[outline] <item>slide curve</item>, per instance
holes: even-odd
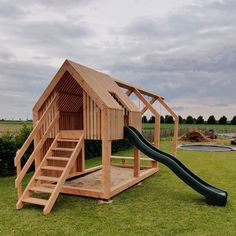
[[[211,205],[225,206],[227,201],[227,192],[226,192],[207,183],[200,178],[192,172],[181,162],[173,156],[160,150],[151,144],[138,130],[133,127],[129,126],[124,128],[125,135],[133,145],[135,145],[138,149],[151,158],[165,165],[170,169],[183,181],[188,185],[199,193],[206,197],[207,203]]]

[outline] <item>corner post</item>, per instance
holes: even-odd
[[[101,123],[102,127],[102,172],[103,178],[102,176],[103,182],[103,196],[105,199],[109,199],[110,198],[111,186],[111,158],[110,160],[111,154],[111,141],[109,135],[109,131],[110,129],[109,124],[110,126],[109,110],[107,109],[103,109],[101,113],[102,119]]]

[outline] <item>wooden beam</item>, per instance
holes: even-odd
[[[141,111],[142,115],[143,114],[149,109],[149,106],[146,105]],[[158,99],[154,97],[154,99],[153,97],[149,103],[149,104],[153,105],[152,104]]]
[[[103,180],[103,191],[104,197],[105,197],[109,198],[111,189],[111,158],[110,160],[111,152],[111,141],[109,137],[109,127],[110,121],[107,109],[103,109],[102,112],[102,120],[101,118],[102,126],[102,162],[103,170],[102,168]]]
[[[163,99],[165,99],[159,95],[149,91],[139,88],[127,83],[126,83],[122,81],[116,80],[115,81],[120,87],[125,88],[130,90],[137,89],[141,94],[146,95],[152,97],[158,98],[159,97]]]
[[[128,89],[126,92],[126,95],[129,96],[133,93],[133,90],[132,89]]]
[[[139,152],[138,148],[134,147],[134,177],[139,177],[140,173],[140,150]]]

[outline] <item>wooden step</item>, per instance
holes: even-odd
[[[77,139],[57,139],[58,142],[79,142],[79,140]]]
[[[68,148],[58,147],[56,148],[52,148],[53,151],[66,151],[69,152],[67,151],[72,152],[74,151],[74,148]]]
[[[47,200],[43,199],[36,198],[30,197],[26,198],[25,197],[22,201],[26,203],[29,203],[39,205],[45,206],[47,204]]]
[[[63,171],[64,169],[64,167],[50,166],[44,166],[42,167],[41,168],[41,169],[46,170],[60,171]]]
[[[32,187],[28,190],[35,192],[46,193],[52,193],[54,189],[55,188],[49,188],[42,186],[34,186],[36,187]]]
[[[35,179],[40,180],[52,182],[56,182],[60,179],[58,177],[44,176],[38,176],[36,177],[35,178]]]
[[[47,157],[45,158],[49,160],[62,161],[68,161],[69,159],[69,157],[61,157],[53,156],[51,157]]]

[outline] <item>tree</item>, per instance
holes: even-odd
[[[227,124],[227,120],[226,116],[223,116],[219,119],[218,123],[221,124]]]
[[[216,120],[214,116],[215,115],[211,115],[211,117],[210,115],[207,121],[207,124],[216,124]]]
[[[179,124],[183,124],[183,119],[180,115],[179,118]]]
[[[148,122],[149,123],[155,123],[155,116],[151,116]]]
[[[231,124],[234,125],[236,125],[236,117],[235,115],[231,121]]]
[[[160,118],[160,122],[162,123],[166,123],[165,122],[164,116],[161,116]]]
[[[142,123],[148,123],[147,117],[144,115],[142,118]]]
[[[204,121],[203,116],[199,116],[196,121],[196,124],[204,124]]]
[[[192,116],[188,116],[186,119],[186,124],[194,124],[194,120]]]
[[[169,124],[173,124],[174,122],[174,120],[172,116],[167,116],[165,122],[165,123]]]

